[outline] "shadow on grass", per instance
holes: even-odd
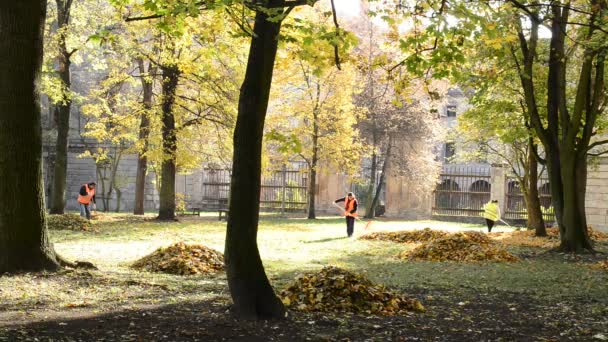
[[[349,237],[345,236],[341,236],[343,237],[334,237],[321,239],[315,240],[310,240],[306,241],[304,240],[301,242],[309,244],[312,243],[321,243],[339,240],[349,239]]]

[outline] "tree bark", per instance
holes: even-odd
[[[527,158],[528,166],[527,168],[528,172],[528,180],[526,196],[526,200],[528,219],[528,229],[535,229],[535,236],[541,237],[542,236],[547,236],[544,220],[540,203],[538,188],[538,162],[536,158],[536,152],[534,151],[537,147],[534,143],[532,138],[529,138],[528,149],[529,149]]]
[[[153,88],[152,74],[153,72],[152,63],[149,63],[148,70],[146,71],[143,59],[140,58],[137,60],[140,73],[143,92],[143,102],[144,112],[141,117],[139,132],[139,141],[143,144],[141,149],[138,154],[138,161],[136,175],[135,199],[134,212],[135,215],[144,215],[145,209],[144,205],[145,201],[145,185],[147,170],[147,161],[148,141],[150,130],[150,122],[149,115],[152,108]]]
[[[228,283],[236,314],[244,319],[281,318],[285,316],[285,308],[275,294],[265,273],[257,244],[257,236],[260,199],[261,155],[264,124],[267,110],[274,65],[278,44],[281,21],[269,20],[265,11],[259,9],[256,14],[245,77],[240,92],[238,115],[234,135],[234,152],[230,193],[229,213],[225,249],[225,259]],[[275,7],[282,5],[284,1],[270,0],[266,6]]]
[[[316,219],[315,206],[315,199],[316,181],[318,160],[319,144],[318,142],[319,138],[319,117],[320,105],[321,87],[319,83],[316,83],[316,96],[315,98],[316,102],[313,111],[313,123],[312,146],[312,155],[310,169],[310,182],[308,192],[308,201],[309,205],[308,212],[308,219]]]
[[[367,204],[366,212],[363,218],[372,219],[375,215],[375,206],[373,206],[373,202],[375,185],[376,181],[377,163],[378,157],[375,151],[376,147],[376,141],[373,145],[374,151],[372,157],[372,162],[370,174],[370,184],[368,188],[366,206]]]
[[[72,0],[56,0],[59,38],[59,55],[56,59],[57,66],[55,70],[62,82],[62,100],[54,106],[55,110],[54,113],[57,131],[57,136],[55,150],[56,155],[55,158],[52,188],[51,193],[51,202],[50,213],[55,214],[63,214],[66,203],[65,198],[67,171],[68,153],[68,145],[71,105],[71,95],[69,94],[71,86],[71,76],[70,72],[71,58],[71,54],[67,49],[66,42],[67,26],[69,25]]]
[[[42,179],[42,143],[41,118],[38,87],[42,60],[42,47],[44,23],[46,12],[46,0],[25,0],[21,1],[0,1],[0,175],[0,255],[0,274],[7,272],[53,270],[59,269],[55,253],[49,242],[47,234]]]
[[[317,119],[318,115],[315,111],[314,115],[313,126],[313,135],[312,140],[313,148],[313,152],[311,161],[311,165],[309,170],[310,176],[310,182],[308,190],[308,219],[316,219],[315,204],[315,197],[316,183],[318,160],[318,139],[319,129]]]
[[[378,186],[377,186],[375,194],[371,203],[371,208],[375,208],[378,204],[383,185],[385,181],[386,175],[385,176],[391,156],[392,140],[389,134],[388,142],[382,169],[382,173],[381,173]],[[372,209],[372,212],[375,212],[375,209]]]
[[[162,130],[163,152],[163,160],[161,168],[161,183],[158,220],[174,220],[176,204],[175,197],[176,161],[177,143],[174,109],[175,96],[180,74],[179,69],[175,66],[163,66],[161,69],[163,77],[162,94],[163,92],[162,109]]]

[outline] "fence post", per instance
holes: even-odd
[[[281,215],[284,216],[285,216],[286,196],[286,174],[287,172],[286,167],[287,166],[283,165],[282,170],[282,198]]]
[[[491,200],[498,200],[501,213],[505,212],[506,205],[505,201],[506,197],[506,191],[505,187],[506,181],[506,169],[504,165],[498,164],[492,164],[490,169],[491,181]]]

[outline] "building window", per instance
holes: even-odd
[[[451,105],[447,106],[447,117],[456,117],[456,106],[454,105]]]
[[[450,162],[450,159],[454,157],[455,153],[455,144],[453,143],[446,143],[445,146],[445,160],[446,162]]]

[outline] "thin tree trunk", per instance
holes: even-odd
[[[526,200],[528,219],[528,229],[535,229],[535,235],[540,237],[547,235],[545,227],[545,224],[541,208],[538,189],[538,162],[536,159],[535,145],[532,138],[529,138],[528,149],[529,147],[528,156],[528,180],[526,196]]]
[[[367,191],[367,199],[366,203],[367,207],[364,217],[369,219],[375,217],[375,208],[373,205],[374,191],[376,183],[377,163],[378,157],[375,151],[375,142],[374,145],[374,151],[372,155],[372,161],[370,177],[370,184]]]
[[[177,141],[175,119],[173,109],[176,91],[179,80],[179,69],[175,66],[161,66],[163,77],[162,94],[163,92],[162,114],[163,161],[161,167],[161,178],[160,203],[158,220],[174,220],[176,204],[175,197],[176,161]]]
[[[0,274],[7,272],[28,271],[55,270],[59,268],[55,253],[48,239],[46,224],[42,178],[42,143],[41,118],[38,86],[42,60],[42,50],[43,32],[46,9],[46,1],[38,0],[0,1],[0,181],[0,241]]]
[[[380,176],[379,183],[376,190],[374,197],[371,204],[371,208],[375,208],[372,210],[375,214],[375,209],[378,204],[380,196],[386,176],[386,171],[387,171],[391,156],[392,138],[389,136],[387,148],[382,168],[382,172]]]
[[[146,73],[144,61],[141,58],[137,60],[141,76],[147,75],[147,77],[141,77],[141,80],[143,92],[143,101],[144,113],[142,113],[139,130],[139,139],[142,144],[142,147],[138,154],[138,159],[136,175],[135,201],[134,210],[134,215],[144,215],[145,209],[144,205],[145,201],[145,185],[147,170],[147,162],[148,141],[150,130],[150,119],[149,117],[152,106],[153,92],[152,67],[152,63],[149,64],[147,72]]]
[[[313,124],[312,147],[312,156],[310,170],[310,182],[308,190],[308,201],[309,205],[308,212],[308,219],[316,219],[315,206],[315,199],[316,181],[318,158],[318,154],[319,146],[318,142],[319,136],[319,109],[320,92],[321,90],[319,82],[316,85],[316,102],[315,106],[313,110]]]
[[[308,189],[308,205],[309,203],[308,212],[308,219],[316,219],[315,204],[315,196],[317,171],[318,161],[318,127],[315,121],[314,125],[316,133],[313,136],[313,153],[311,162],[311,166],[309,170],[310,176],[310,181]]]
[[[66,40],[66,30],[70,20],[71,0],[56,0],[57,9],[59,40],[59,55],[56,60],[57,65],[56,72],[61,80],[62,84],[62,97],[61,102],[56,104],[54,113],[57,130],[57,135],[55,153],[56,153],[54,166],[53,181],[53,186],[51,192],[51,202],[50,213],[55,214],[63,214],[65,207],[65,197],[67,173],[68,153],[68,144],[71,106],[71,97],[69,93],[71,86],[71,76],[70,71],[71,59],[71,53],[67,51]]]
[[[259,9],[256,15],[245,77],[240,93],[238,114],[234,137],[234,152],[230,193],[229,215],[225,247],[225,259],[228,283],[235,311],[240,317],[248,319],[269,318],[284,318],[285,309],[282,303],[277,297],[265,273],[257,244],[257,237],[260,199],[261,155],[264,124],[267,110],[274,65],[278,44],[281,22],[276,20],[269,21],[267,13]],[[284,1],[270,0],[267,6],[280,6]]]

